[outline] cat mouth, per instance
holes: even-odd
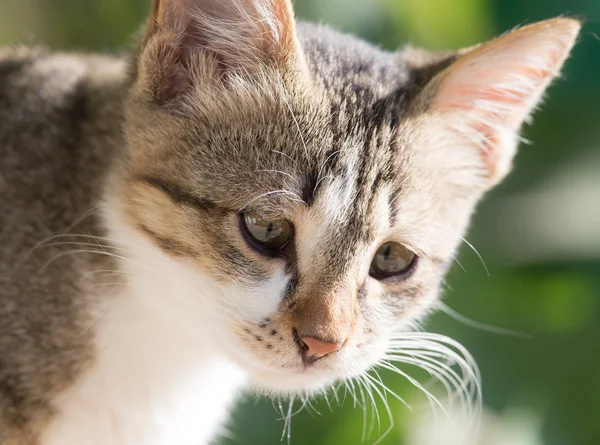
[[[300,358],[300,347],[298,347],[298,356],[291,360],[289,356],[281,362],[266,362],[260,359],[252,358],[240,359],[236,360],[246,371],[256,387],[266,393],[272,392],[285,394],[317,390],[343,377],[335,368],[333,357],[328,360],[316,360],[306,362]]]

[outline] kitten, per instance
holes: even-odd
[[[21,48],[0,50],[0,247],[0,444],[5,445],[196,445],[209,443],[219,431],[238,392],[248,386],[273,394],[307,394],[360,375],[385,357],[401,358],[404,347],[436,348],[435,337],[408,332],[438,301],[438,290],[479,198],[508,173],[518,140],[517,133],[568,56],[581,26],[578,20],[559,18],[523,27],[483,45],[453,53],[434,54],[410,49],[389,53],[327,28],[295,23],[290,0],[156,0],[137,50],[125,58],[49,53]]]

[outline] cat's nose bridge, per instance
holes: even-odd
[[[322,352],[326,349],[332,345],[338,345],[335,350],[339,349],[351,335],[356,323],[359,308],[356,293],[343,286],[336,286],[321,292],[318,287],[312,286],[298,292],[295,299],[292,311],[292,315],[294,326],[300,338],[318,339],[320,343],[315,343],[314,348],[317,354],[325,355],[332,351]]]

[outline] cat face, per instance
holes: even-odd
[[[393,336],[412,328],[435,306],[440,286],[478,199],[507,173],[516,147],[516,132],[568,55],[580,25],[571,19],[559,19],[523,28],[478,48],[455,54],[433,55],[411,51],[387,54],[349,37],[318,28],[296,26],[288,0],[270,0],[214,2],[157,0],[140,51],[126,115],[125,133],[129,151],[128,166],[118,177],[115,198],[129,227],[152,243],[157,254],[185,269],[190,288],[198,289],[183,298],[199,300],[204,309],[179,314],[210,329],[219,348],[247,371],[255,383],[268,391],[293,392],[322,388],[338,379],[357,376],[383,358]]]

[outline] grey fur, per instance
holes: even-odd
[[[5,444],[23,434],[33,443],[37,428],[42,428],[53,409],[52,402],[55,394],[71,382],[89,365],[93,355],[89,342],[91,333],[82,334],[88,322],[85,306],[97,294],[80,281],[85,272],[113,268],[107,258],[97,255],[62,255],[78,247],[72,244],[52,245],[58,242],[72,241],[94,243],[91,239],[57,238],[39,246],[40,242],[69,231],[72,225],[99,204],[107,170],[120,146],[121,103],[125,90],[122,83],[107,73],[106,65],[114,65],[113,60],[93,56],[57,55],[23,49],[3,49],[0,53],[0,230],[0,442]],[[81,220],[74,229],[77,234],[103,235],[97,218],[92,215]]]

